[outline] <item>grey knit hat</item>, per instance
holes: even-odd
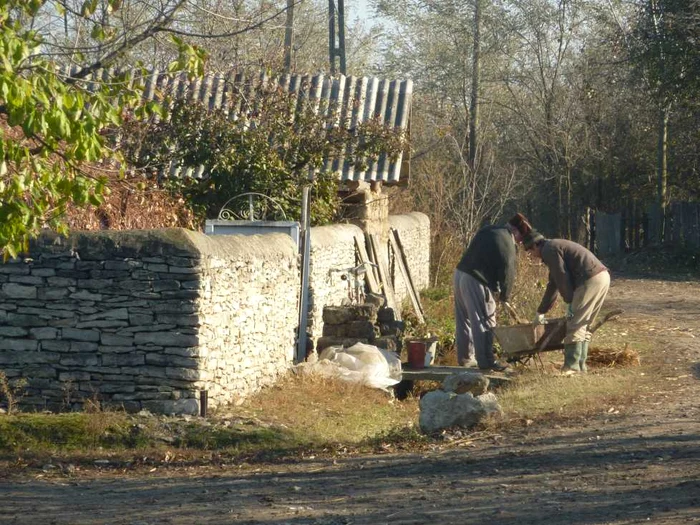
[[[544,236],[534,229],[532,229],[523,239],[523,246],[525,250],[529,250],[533,248],[536,244],[545,239]]]

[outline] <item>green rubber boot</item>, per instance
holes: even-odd
[[[564,348],[565,359],[562,369],[562,373],[569,375],[574,372],[580,372],[580,362],[582,351],[582,342],[576,342],[574,343],[566,344]]]
[[[587,367],[586,362],[588,354],[589,345],[589,341],[586,341],[581,344],[581,353],[579,361],[579,367],[581,372],[587,372]]]

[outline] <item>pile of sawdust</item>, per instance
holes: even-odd
[[[630,348],[627,342],[623,349],[615,348],[604,348],[594,347],[589,350],[587,362],[589,365],[597,367],[628,367],[640,365],[640,358],[638,352]]]

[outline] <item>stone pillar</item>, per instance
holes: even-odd
[[[345,187],[338,191],[343,202],[343,217],[351,223],[361,228],[363,232],[378,235],[383,247],[387,246],[388,238],[388,229],[389,205],[387,196],[382,194],[382,181],[367,182],[363,181],[350,181],[345,183]]]

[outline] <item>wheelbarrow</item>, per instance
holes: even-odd
[[[520,323],[508,326],[497,326],[492,329],[500,345],[506,361],[525,364],[541,352],[564,349],[563,341],[566,334],[566,318],[555,318],[549,320],[544,324]],[[589,329],[592,334],[607,321],[617,318],[624,311],[620,310],[613,310],[599,320]]]

